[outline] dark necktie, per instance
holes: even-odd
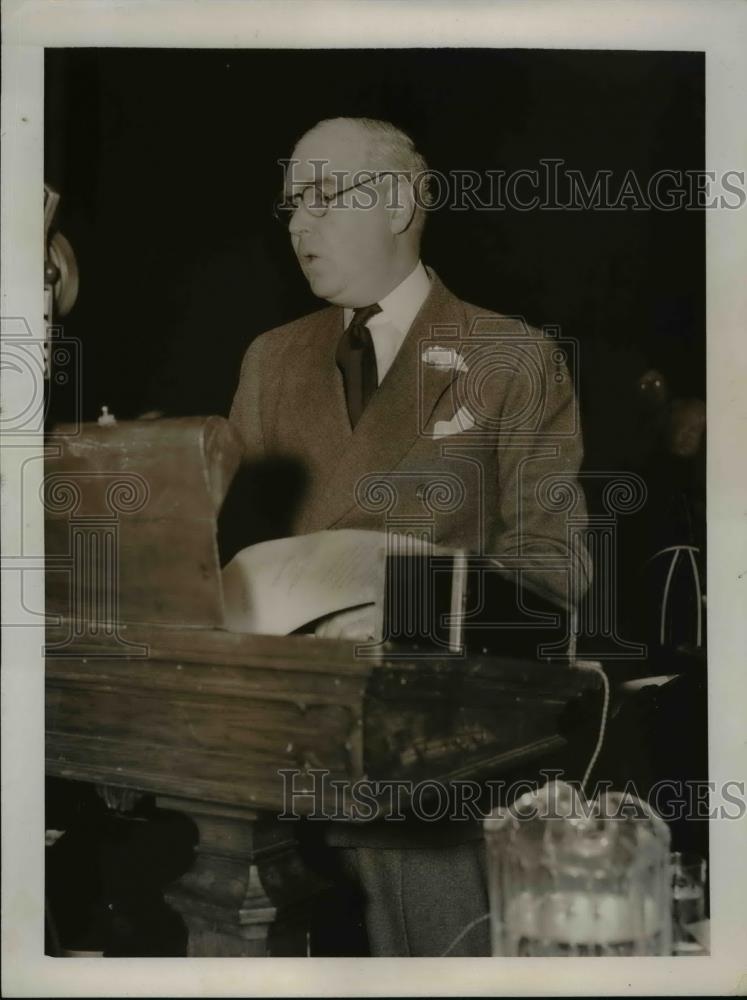
[[[368,402],[378,386],[378,377],[375,350],[370,332],[366,325],[371,317],[382,311],[378,303],[366,307],[355,309],[352,320],[341,338],[337,349],[336,360],[343,376],[348,412],[352,428],[355,427]]]

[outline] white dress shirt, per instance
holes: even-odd
[[[430,291],[430,280],[423,263],[419,260],[413,271],[391,292],[378,303],[382,311],[372,317],[366,324],[371,334],[376,355],[378,379],[379,384],[382,382],[404,340],[415,317]],[[344,323],[346,329],[353,317],[353,309],[345,308],[344,313]]]

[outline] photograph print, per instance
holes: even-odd
[[[58,957],[707,956],[709,923],[705,238],[707,212],[744,206],[744,173],[706,174],[704,52],[517,48],[200,49],[46,48],[44,122],[46,362],[44,504],[46,569],[45,954]]]

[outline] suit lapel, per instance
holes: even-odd
[[[454,369],[440,369],[422,362],[423,351],[434,344],[457,345],[466,332],[461,329],[464,319],[459,302],[433,274],[431,291],[414,321],[393,363],[355,428],[351,431],[346,410],[342,382],[334,358],[337,340],[342,331],[342,320],[335,335],[326,342],[318,379],[314,379],[313,399],[309,401],[309,413],[323,415],[320,423],[304,430],[303,439],[320,458],[323,452],[329,473],[314,483],[300,525],[300,531],[309,532],[333,526],[354,506],[356,485],[367,473],[392,471],[427,427],[432,412],[457,375]],[[311,439],[325,427],[331,435],[329,442],[312,444]],[[317,353],[315,364],[321,364]]]

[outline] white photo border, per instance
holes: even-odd
[[[526,0],[447,3],[434,0],[125,0],[7,0],[3,6],[2,69],[2,275],[0,313],[4,321],[24,316],[36,338],[43,329],[42,279],[43,87],[44,47],[75,46],[222,48],[466,47],[705,51],[707,115],[706,168],[718,172],[747,169],[747,59],[747,5],[737,0]],[[2,712],[2,908],[3,996],[13,996],[475,995],[711,995],[747,992],[743,934],[747,921],[745,821],[711,823],[712,954],[709,958],[667,959],[229,959],[52,959],[43,956],[43,630],[36,619],[21,619],[21,572],[3,573],[3,621],[22,625],[3,629]],[[747,283],[744,279],[747,234],[747,209],[707,213],[709,749],[711,781],[743,780],[747,774],[744,714],[747,691],[744,663],[747,573],[744,442],[747,430]],[[41,437],[11,438],[3,441],[2,557],[23,557],[27,543],[44,541],[41,507],[20,507],[19,476],[25,462],[41,477]],[[2,408],[14,412],[34,389],[3,369]],[[32,607],[43,607],[43,581],[38,573],[26,575],[24,597]]]

